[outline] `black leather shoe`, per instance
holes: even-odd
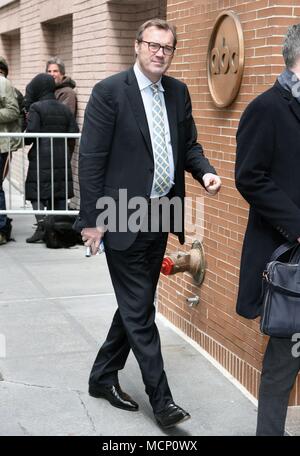
[[[155,417],[159,425],[164,428],[170,428],[178,424],[191,418],[190,414],[178,406],[174,403],[170,403],[161,413],[155,414]]]
[[[125,410],[130,411],[138,411],[139,406],[129,395],[122,391],[120,386],[118,383],[114,385],[99,386],[101,385],[89,385],[89,395],[96,398],[103,398],[108,400],[112,406]]]

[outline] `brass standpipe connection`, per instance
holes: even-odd
[[[192,276],[194,281],[196,285],[201,285],[204,279],[206,267],[206,262],[202,243],[196,239],[193,243],[190,251],[186,253],[184,252],[179,252],[168,255],[164,258],[162,265],[161,272],[166,275],[171,275],[175,274],[179,272],[189,272]]]

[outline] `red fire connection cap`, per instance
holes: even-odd
[[[163,260],[161,268],[161,272],[165,275],[170,275],[172,272],[174,265],[174,263],[172,259],[168,257],[165,257]]]

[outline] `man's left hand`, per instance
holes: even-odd
[[[214,174],[210,173],[205,173],[207,174],[204,174],[202,179],[203,179],[204,186],[207,191],[209,194],[214,195],[220,190],[221,186],[221,181],[220,177]]]

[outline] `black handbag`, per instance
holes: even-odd
[[[73,225],[77,217],[72,215],[60,214],[62,215],[47,215],[42,222],[42,225],[44,229],[44,241],[47,248],[57,249],[58,248],[68,248],[76,245],[77,244],[82,244],[83,242],[80,234],[73,230]]]
[[[274,251],[263,275],[262,283],[263,303],[263,308],[260,326],[261,332],[270,336],[291,338],[293,334],[300,332],[300,244],[298,243],[287,243],[283,244]]]

